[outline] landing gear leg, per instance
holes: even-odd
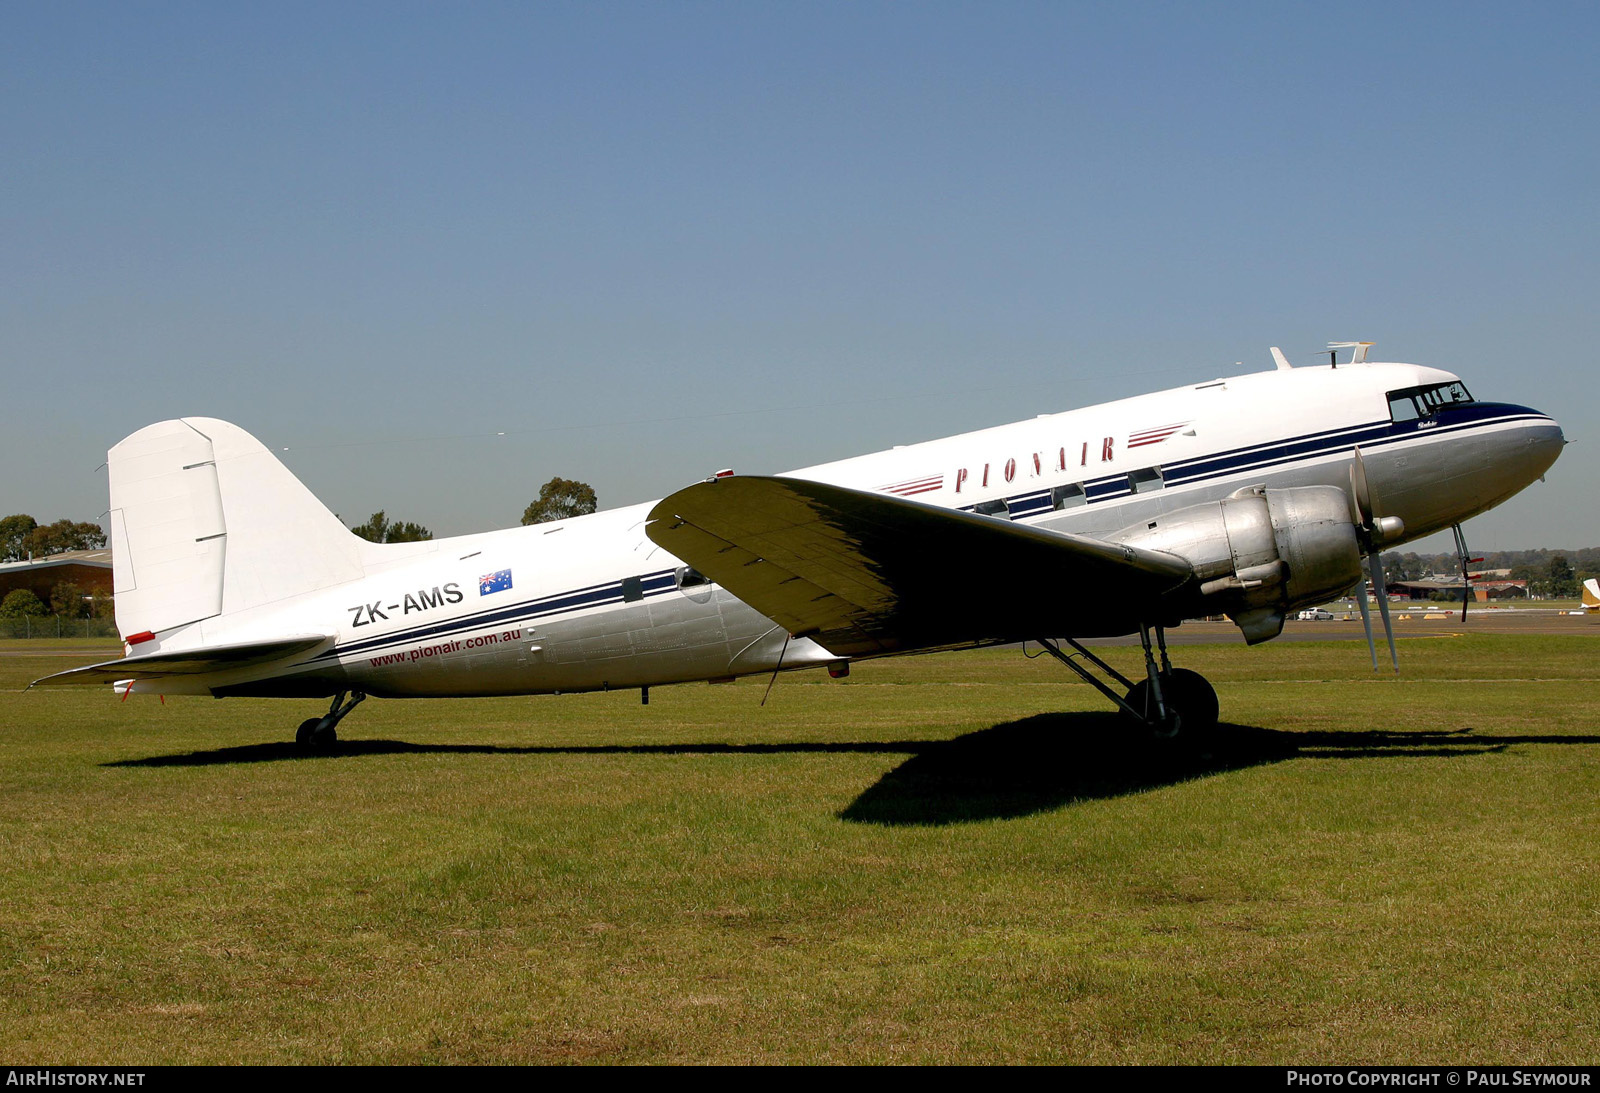
[[[355,690],[348,692],[341,691],[334,698],[327,715],[321,718],[311,718],[301,723],[296,734],[296,744],[307,749],[325,750],[332,747],[337,741],[336,725],[367,697],[362,691]],[[347,694],[351,697],[346,701]]]
[[[1048,653],[1104,695],[1126,715],[1137,721],[1143,721],[1143,712],[1134,708],[1110,687],[1094,675],[1092,671],[1078,662],[1074,657],[1082,657],[1124,687],[1131,688],[1134,684],[1082,645],[1070,638],[1062,640],[1074,650],[1073,654],[1064,653],[1051,639],[1039,638],[1037,642]]]
[[[1206,736],[1217,726],[1219,707],[1215,691],[1200,673],[1171,666],[1162,626],[1155,627],[1153,641],[1150,626],[1139,626],[1145,657],[1146,678],[1136,683],[1123,676],[1076,641],[1064,639],[1074,654],[1066,653],[1051,639],[1036,639],[1046,651],[1106,696],[1128,721],[1159,738],[1193,740]],[[1120,695],[1078,660],[1079,656],[1127,690]]]
[[[1153,650],[1150,627],[1141,622],[1139,630],[1145,659],[1146,679],[1130,688],[1127,699],[1128,705],[1141,712],[1141,718],[1158,738],[1169,739],[1176,737],[1182,729],[1184,719],[1179,709],[1170,700],[1168,682],[1171,670],[1162,629],[1157,626],[1156,633],[1160,648],[1160,666]]]

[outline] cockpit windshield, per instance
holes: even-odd
[[[1439,410],[1469,404],[1475,401],[1460,380],[1446,383],[1433,384],[1390,392],[1388,396],[1392,420],[1397,422],[1432,418]]]

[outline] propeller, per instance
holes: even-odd
[[[1404,522],[1399,518],[1378,516],[1376,499],[1369,480],[1360,450],[1358,446],[1353,449],[1353,461],[1349,468],[1351,512],[1361,550],[1370,564],[1374,589],[1394,670],[1398,674],[1398,662],[1389,607],[1386,582],[1381,559],[1381,548],[1384,543],[1399,538],[1404,532]],[[1365,581],[1357,585],[1357,596],[1375,672],[1377,668],[1377,656],[1366,599]]]

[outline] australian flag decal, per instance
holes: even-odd
[[[510,569],[505,569],[481,576],[479,580],[479,592],[481,596],[512,589],[512,573]]]

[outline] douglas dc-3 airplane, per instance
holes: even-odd
[[[226,421],[191,417],[153,424],[120,441],[108,455],[116,619],[127,656],[47,677],[40,684],[112,683],[118,693],[333,698],[327,714],[304,721],[296,739],[310,748],[334,743],[337,724],[365,697],[521,695],[649,687],[817,666],[843,676],[853,658],[1032,640],[1105,694],[1137,725],[1163,736],[1204,734],[1218,722],[1217,695],[1199,674],[1170,666],[1163,630],[1188,618],[1228,614],[1250,645],[1278,636],[1288,612],[1355,590],[1367,620],[1363,555],[1370,558],[1392,659],[1394,655],[1379,550],[1459,523],[1506,500],[1543,475],[1565,444],[1557,422],[1525,406],[1475,401],[1457,376],[1431,367],[1365,361],[1368,343],[1336,343],[1352,349],[1349,363],[1295,368],[1274,348],[1275,370],[1187,386],[766,477],[717,475],[653,502],[549,523],[424,542],[378,545],[353,536],[258,440]],[[1143,639],[1145,678],[1132,682],[1095,656],[1079,639],[1136,633]]]

